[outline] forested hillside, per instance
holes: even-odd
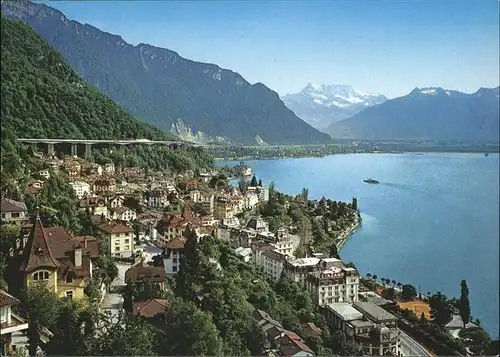
[[[125,42],[121,37],[104,32],[90,25],[69,20],[61,12],[47,5],[23,1],[8,1],[1,4],[3,13],[11,18],[25,20],[68,60],[73,69],[123,107],[137,119],[145,121],[165,130],[171,130],[176,126],[182,126],[182,131],[201,133],[211,137],[223,137],[237,142],[255,144],[264,142],[271,144],[288,144],[323,143],[330,140],[329,136],[318,131],[303,121],[284,105],[277,94],[261,83],[250,84],[239,74],[216,65],[191,61],[170,50],[143,44],[133,46]]]
[[[164,139],[173,137],[152,126],[134,119],[119,106],[94,87],[89,85],[78,75],[74,72],[62,56],[56,51],[37,33],[26,23],[12,20],[2,16],[1,21],[1,107],[2,129],[12,131],[15,135],[24,137],[115,139],[135,138]]]

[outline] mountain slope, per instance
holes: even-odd
[[[26,23],[12,20],[1,16],[1,107],[2,129],[7,130],[19,137],[50,138],[103,139],[126,138],[170,139],[174,137],[150,125],[134,119],[110,99],[88,84],[76,74],[62,56],[49,46],[49,44]]]
[[[393,99],[374,107],[368,108],[352,117],[333,124],[326,130],[335,138],[366,139],[371,140],[418,140],[441,141],[499,141],[499,87],[491,89],[481,88],[476,93],[468,94],[436,88],[417,88],[406,96]]]
[[[366,108],[372,106],[385,102],[387,98],[380,94],[373,94],[365,93],[351,86],[345,85],[317,85],[309,83],[305,88],[298,93],[285,95],[282,98],[287,107],[294,111],[300,117],[314,127],[320,130],[323,130],[335,122],[345,119],[356,114]]]
[[[243,143],[256,143],[259,136],[264,142],[273,144],[302,143],[321,143],[329,140],[328,135],[321,133],[304,122],[285,106],[276,93],[259,83],[252,85],[238,74],[215,65],[191,61],[183,58],[173,51],[144,44],[133,46],[128,44],[120,37],[103,32],[91,26],[68,20],[61,12],[45,5],[28,2],[2,2],[2,11],[6,16],[27,21],[63,55],[77,72],[130,112],[136,118],[168,130],[180,119],[195,135],[199,130],[208,136],[219,136]]]

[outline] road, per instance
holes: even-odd
[[[402,356],[433,356],[431,353],[426,350],[417,342],[409,336],[402,331],[400,329],[401,335],[400,334],[401,344],[401,350]]]

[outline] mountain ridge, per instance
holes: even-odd
[[[333,124],[326,130],[334,139],[392,140],[467,141],[498,142],[499,124],[499,95],[500,87],[490,88],[481,88],[470,94],[438,87],[423,87],[414,89],[404,96],[391,99],[379,105],[367,109],[349,118]]]
[[[294,94],[288,94],[281,97],[284,103],[300,117],[317,129],[323,130],[335,122],[345,119],[359,112],[368,107],[382,103],[388,99],[384,95],[377,93],[366,93],[350,85],[334,84],[323,84],[319,85],[309,82],[302,90]]]
[[[91,25],[68,19],[62,12],[47,5],[25,2],[2,2],[2,12],[9,17],[26,21],[66,58],[76,72],[123,107],[136,118],[168,131],[179,118],[196,133],[206,137],[220,137],[237,143],[254,144],[257,136],[271,144],[297,144],[326,143],[331,139],[328,135],[320,132],[303,121],[287,108],[276,93],[260,83],[251,84],[238,73],[215,64],[199,62],[183,58],[175,51],[143,43],[135,46],[127,43],[121,36],[104,32]]]

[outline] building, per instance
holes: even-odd
[[[114,220],[117,220],[130,222],[136,219],[137,218],[137,214],[135,210],[129,208],[124,206],[123,206],[112,209],[110,213],[110,218]]]
[[[260,260],[258,265],[262,267],[265,275],[271,280],[276,281],[280,279],[283,269],[284,263],[288,257],[288,256],[275,250],[267,250],[261,253]]]
[[[188,205],[185,205],[181,213],[172,213],[167,215],[163,219],[158,222],[157,227],[158,233],[163,237],[163,241],[159,241],[160,246],[165,246],[167,242],[176,237],[183,236],[189,226],[193,230],[199,235],[201,225],[201,221],[192,214],[191,210]]]
[[[109,214],[108,208],[105,200],[102,197],[94,196],[92,197],[87,197],[80,200],[79,206],[81,211],[90,211],[91,215],[100,216],[108,218]]]
[[[113,195],[106,200],[108,205],[111,209],[115,209],[121,207],[123,207],[125,201],[125,197],[123,195],[115,194],[117,195]]]
[[[314,301],[320,306],[341,302],[353,302],[358,301],[359,275],[355,269],[351,268],[339,267],[333,266],[324,270],[308,273],[306,280],[306,288],[310,293]]]
[[[150,299],[138,301],[133,304],[133,315],[140,316],[147,321],[153,324],[158,324],[160,327],[162,322],[164,323],[167,310],[168,306],[168,301],[164,299]]]
[[[8,198],[4,197],[1,200],[0,208],[2,220],[2,222],[10,222],[14,223],[19,224],[25,223],[29,219],[28,212],[26,205],[24,202],[12,200]]]
[[[216,200],[215,205],[215,218],[219,220],[226,219],[230,219],[234,217],[235,213],[235,207],[233,203],[232,203],[230,199],[222,197],[221,197]]]
[[[0,354],[3,356],[11,355],[15,350],[17,346],[13,344],[12,335],[18,333],[28,330],[28,323],[18,315],[12,312],[12,306],[19,304],[19,300],[9,294],[3,290],[0,290],[0,341]]]
[[[87,183],[83,181],[71,181],[69,184],[71,185],[74,191],[77,198],[81,199],[86,196],[90,195],[90,185]]]
[[[288,334],[284,334],[281,338],[277,339],[275,343],[277,349],[280,356],[293,357],[303,357],[314,356],[314,352],[306,345],[302,339],[298,340],[290,337]]]
[[[269,201],[269,188],[259,187],[257,191],[259,200],[261,202],[265,202]]]
[[[184,250],[184,246],[186,242],[186,238],[177,236],[166,243],[165,248],[165,253],[163,259],[163,264],[166,274],[170,276],[178,273],[180,269],[181,263],[181,258]]]
[[[165,290],[165,283],[166,277],[165,270],[160,267],[148,265],[143,259],[142,261],[130,268],[125,272],[125,283],[139,284],[146,283],[150,283],[154,285],[159,287],[161,290]]]
[[[48,180],[50,178],[50,174],[49,169],[43,169],[38,172],[38,175],[46,180]]]
[[[114,163],[108,163],[104,164],[103,170],[105,173],[112,174],[115,172],[115,167]]]
[[[116,180],[112,177],[104,177],[94,180],[92,188],[93,188],[93,192],[96,193],[112,192],[116,191]]]
[[[168,193],[165,191],[161,189],[157,188],[158,189],[151,190],[149,193],[148,199],[148,203],[147,203],[149,207],[162,208],[167,207],[169,204],[168,197]]]
[[[278,252],[291,256],[293,256],[293,236],[289,234],[287,229],[281,227],[275,234],[268,232],[262,232],[256,236],[257,238],[269,243],[275,247]],[[296,238],[299,240],[301,238]]]
[[[84,297],[84,290],[89,280],[93,276],[93,272],[97,267],[96,262],[100,254],[100,245],[96,238],[90,236],[78,237],[73,237],[62,227],[56,227],[44,228],[38,215],[31,226],[29,234],[22,240],[22,254],[16,257],[18,270],[7,274],[13,280],[9,282],[9,287],[17,291],[34,283],[41,282],[46,282],[48,287],[60,297],[64,297],[77,299]]]
[[[214,214],[215,208],[215,195],[213,191],[209,190],[203,190],[201,191],[200,192],[200,200],[202,208],[208,213],[210,214]]]
[[[393,315],[376,305],[370,302],[356,302],[352,303],[336,303],[326,306],[323,310],[326,320],[331,327],[342,331],[362,347],[364,354],[377,356],[388,355],[400,355],[401,346],[400,337],[400,332],[397,327],[397,318]]]
[[[294,260],[289,260],[285,262],[284,269],[284,275],[296,282],[305,283],[308,273],[320,270],[319,269],[319,265],[320,259],[315,257],[311,257],[309,258],[302,258]]]
[[[247,262],[247,263],[252,261],[252,250],[251,248],[247,248],[239,247],[235,249],[235,252],[242,261]]]
[[[107,239],[111,255],[117,257],[132,257],[134,250],[134,233],[130,223],[121,221],[113,221],[109,222],[105,222],[98,226],[105,239]]]

